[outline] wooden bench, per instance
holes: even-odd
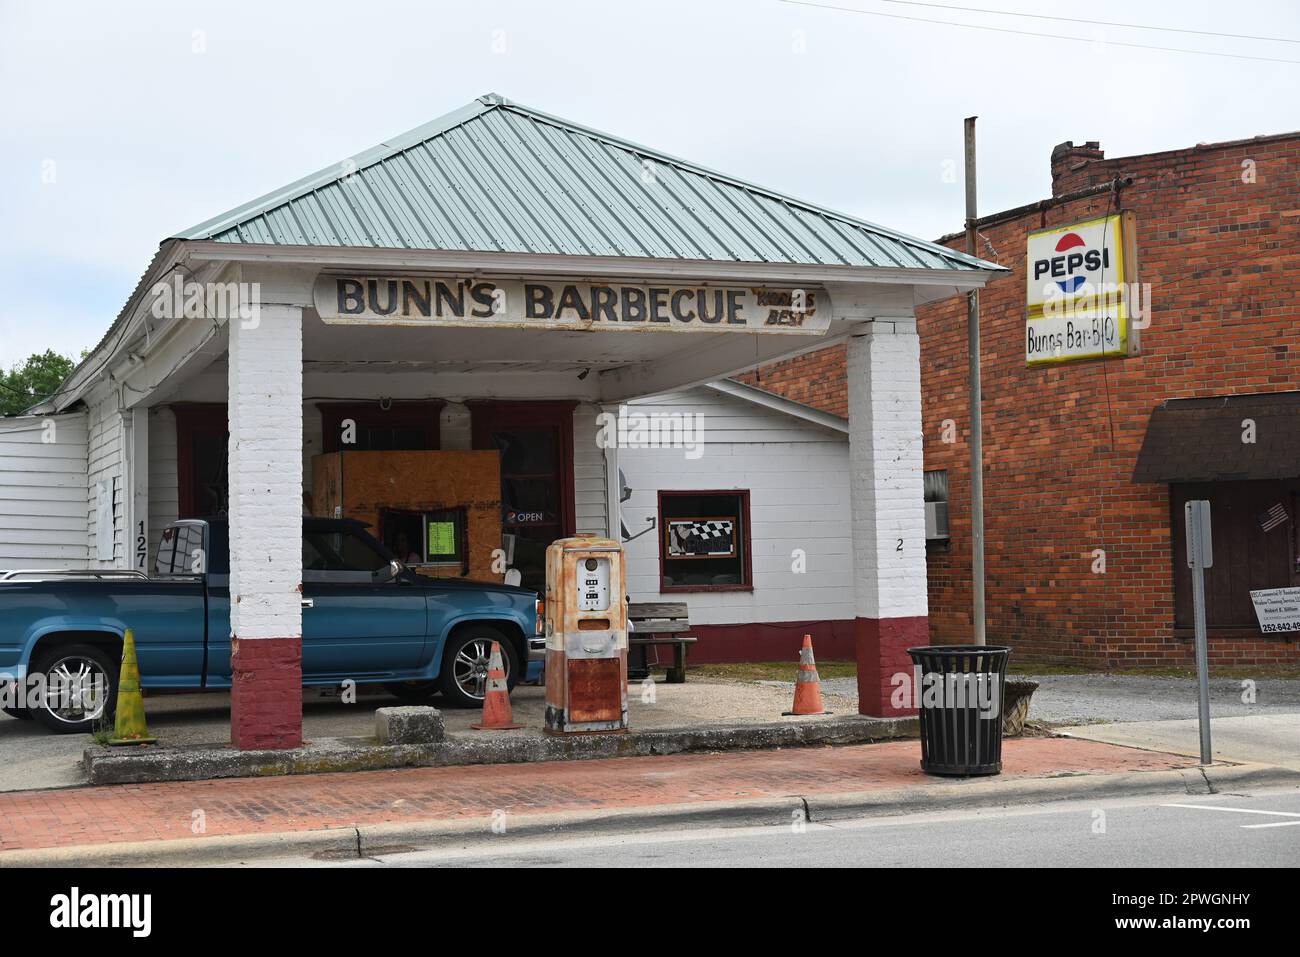
[[[667,672],[667,683],[686,683],[686,651],[688,646],[697,642],[696,638],[685,634],[690,628],[687,602],[671,603],[629,603],[628,616],[631,626],[628,637],[629,649],[641,648],[641,677],[649,674],[648,649],[670,644],[673,649],[673,663]]]

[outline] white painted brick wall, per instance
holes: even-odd
[[[302,324],[300,308],[263,304],[258,324],[247,328],[238,319],[230,322],[229,355],[229,493],[231,573],[230,583],[232,635],[241,639],[301,637],[301,529],[303,474],[302,365]]]
[[[919,339],[912,324],[877,323],[865,325],[862,334],[851,337],[848,346],[848,399],[850,430],[850,504],[854,547],[853,570],[857,616],[871,618],[926,616],[927,605]]]

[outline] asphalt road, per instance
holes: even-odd
[[[255,866],[456,867],[979,867],[1294,867],[1300,864],[1300,788],[1243,794],[1066,802],[964,812],[951,812],[806,824],[797,834],[794,827],[672,830],[584,838],[511,840],[508,833],[492,839],[500,844],[451,847],[342,861],[287,858],[252,862]]]

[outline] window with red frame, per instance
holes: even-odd
[[[721,491],[659,491],[660,592],[752,590],[749,493],[746,489]]]

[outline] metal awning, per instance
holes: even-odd
[[[1153,409],[1133,475],[1134,483],[1157,483],[1282,479],[1300,477],[1300,392],[1289,392],[1168,400]]]
[[[1004,271],[1002,266],[769,190],[490,94],[459,110],[185,231],[176,238],[258,245],[442,250],[866,267],[934,272]]]

